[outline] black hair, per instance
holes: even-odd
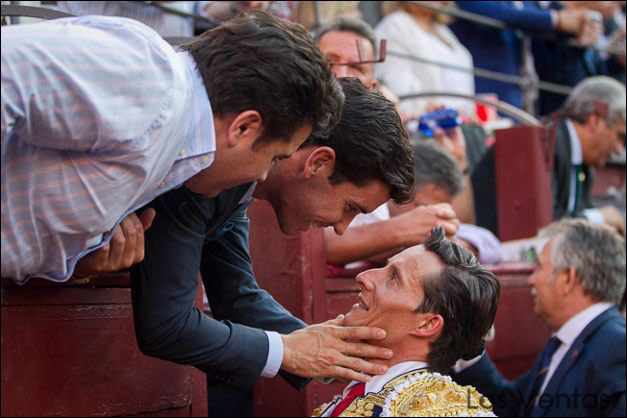
[[[310,123],[315,134],[326,134],[339,120],[343,103],[343,93],[328,63],[317,48],[309,34],[301,25],[277,18],[264,11],[253,11],[249,15],[236,17],[203,34],[181,47],[191,54],[202,77],[214,114],[221,116],[253,109],[259,112],[263,121],[264,132],[259,141],[279,139],[288,140],[303,123]]]
[[[335,170],[329,180],[333,185],[348,180],[358,186],[364,186],[373,181],[379,180],[390,188],[390,196],[396,203],[405,203],[413,199],[414,185],[414,157],[407,133],[393,104],[379,92],[368,88],[358,78],[340,78],[340,83],[343,89],[345,97],[344,109],[339,122],[328,136],[313,135],[301,146],[328,146],[336,152]]]

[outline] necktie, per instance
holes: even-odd
[[[578,165],[574,165],[575,175],[575,193],[573,211],[573,215],[575,214],[579,205],[579,201],[581,192],[582,184],[585,179],[585,173],[583,172],[583,168],[581,164],[576,164]]]
[[[351,404],[353,400],[364,395],[365,389],[365,383],[359,383],[354,386],[346,397],[341,400],[334,409],[332,413],[331,412],[331,417],[337,417]]]
[[[535,377],[533,389],[528,400],[528,404],[526,416],[527,416],[535,404],[536,398],[538,395],[548,371],[550,362],[553,355],[557,349],[561,345],[561,341],[553,335],[546,345],[542,354],[540,367]]]

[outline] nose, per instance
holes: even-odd
[[[337,64],[332,66],[332,70],[334,74],[337,78],[341,78],[349,76],[348,75],[348,66],[344,65],[337,65]]]
[[[268,175],[269,172],[272,167],[272,165],[270,168],[263,173],[261,177],[259,177],[257,181],[261,183],[265,181],[267,179]]]
[[[334,224],[334,229],[336,234],[341,235],[345,232],[350,224],[352,217],[351,218],[345,219]]]
[[[373,291],[374,289],[373,275],[374,271],[372,270],[368,270],[370,271],[363,272],[357,275],[355,279],[360,286],[365,290],[369,291]]]
[[[534,273],[531,275],[530,275],[527,281],[527,282],[530,286],[534,287],[535,283],[535,278],[536,274]]]

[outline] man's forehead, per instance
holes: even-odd
[[[345,197],[351,202],[356,203],[364,213],[370,213],[385,203],[390,199],[390,187],[381,181],[377,180],[368,183],[364,186],[358,186],[351,182],[345,182],[348,184],[349,192]]]
[[[358,53],[356,41],[357,40],[362,44],[362,50],[367,56],[361,58],[366,59],[373,59],[374,55],[374,48],[370,41],[365,37],[359,34],[350,31],[332,30],[323,35],[320,39],[320,44],[323,54],[326,48],[334,49],[333,47],[341,48],[344,50],[349,50],[352,56],[353,51],[356,58],[358,57]]]
[[[419,245],[408,248],[389,259],[389,264],[393,264],[398,269],[403,271],[407,274],[411,274],[416,278],[420,278],[439,273],[442,269],[445,266],[438,256],[434,253],[425,249],[424,245]]]

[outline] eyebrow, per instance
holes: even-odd
[[[397,264],[393,263],[389,265],[391,265],[398,278],[400,287],[404,287],[405,280],[401,271],[396,265]]]
[[[361,213],[364,214],[371,212],[372,211],[369,211],[364,207],[358,203],[352,200],[348,202],[348,203],[353,206],[360,210]]]

